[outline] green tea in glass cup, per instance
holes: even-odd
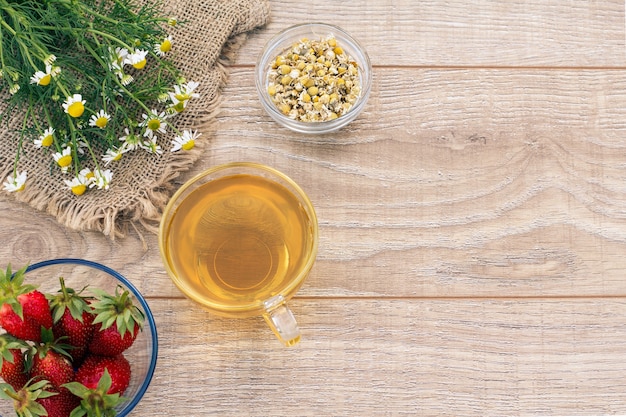
[[[246,317],[262,315],[278,338],[287,346],[295,345],[300,339],[300,333],[296,320],[286,303],[300,287],[310,272],[316,257],[318,244],[318,226],[315,211],[308,197],[296,183],[284,174],[270,167],[255,163],[239,162],[213,167],[191,179],[176,192],[167,205],[160,224],[159,239],[160,252],[168,273],[175,284],[185,295],[210,311],[227,317]]]

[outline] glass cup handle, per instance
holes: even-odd
[[[299,328],[293,314],[286,304],[285,298],[281,295],[277,295],[263,302],[265,310],[263,314],[265,320],[278,339],[286,346],[292,346],[296,344],[300,341],[301,336]]]

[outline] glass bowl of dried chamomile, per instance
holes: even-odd
[[[320,134],[334,131],[343,127],[355,119],[364,108],[370,93],[372,82],[372,71],[370,59],[361,45],[345,31],[337,26],[321,23],[307,23],[293,26],[281,31],[266,44],[257,61],[255,77],[257,90],[263,107],[276,122],[296,132],[312,134]]]

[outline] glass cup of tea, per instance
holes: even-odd
[[[300,331],[294,316],[286,303],[300,287],[308,275],[315,261],[318,245],[318,226],[316,214],[308,197],[296,183],[284,174],[268,166],[247,162],[236,162],[210,168],[187,182],[172,196],[164,211],[159,230],[159,248],[167,271],[174,284],[188,297],[210,311],[228,317],[246,317],[262,315],[277,337],[287,346],[295,345],[300,339]]]

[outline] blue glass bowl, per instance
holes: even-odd
[[[64,278],[66,286],[77,291],[88,285],[84,293],[89,294],[89,287],[102,289],[111,293],[115,293],[115,288],[120,285],[129,290],[134,297],[135,305],[141,309],[145,316],[145,323],[135,342],[124,354],[130,363],[132,372],[130,384],[123,396],[128,399],[118,407],[118,417],[127,416],[139,402],[145,393],[151,381],[157,361],[158,346],[157,331],[153,315],[145,299],[129,280],[111,268],[98,263],[82,259],[63,258],[43,261],[30,265],[27,270],[24,282],[36,285],[41,292],[55,293],[60,289],[59,276]],[[1,400],[0,405],[0,415],[14,415],[12,402]],[[13,271],[17,270],[19,266],[13,266]]]

